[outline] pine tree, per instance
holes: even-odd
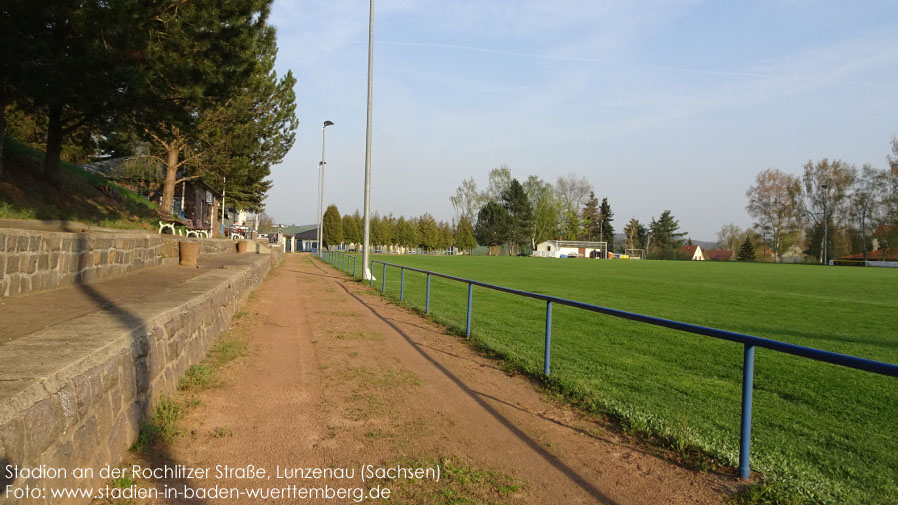
[[[753,245],[750,239],[747,235],[746,238],[739,250],[738,255],[738,261],[755,261],[755,250]]]
[[[593,191],[589,193],[589,198],[584,206],[582,213],[584,240],[590,240],[601,241],[600,234],[600,226],[602,221],[602,217],[599,210],[599,203]]]
[[[508,215],[508,234],[507,238],[510,252],[513,256],[517,247],[529,242],[530,235],[529,233],[533,215],[529,200],[523,187],[517,179],[512,179],[508,186],[502,193],[502,203],[506,210]]]
[[[613,217],[614,213],[612,211],[609,203],[607,197],[602,199],[602,200],[599,212],[601,218],[600,233],[599,241],[607,242],[609,248],[612,248],[614,244],[614,229],[612,225]]]
[[[269,53],[267,17],[272,0],[195,0],[184,3],[167,4],[150,25],[149,42],[143,64],[146,69],[140,100],[142,107],[132,117],[134,127],[163,151],[166,168],[163,188],[162,207],[167,210],[171,207],[179,169],[194,167],[202,162],[208,146],[197,147],[201,119],[227,106],[229,101],[252,77],[257,65]]]
[[[494,247],[506,242],[509,235],[509,220],[508,211],[502,206],[494,202],[487,202],[479,211],[476,224],[474,228],[474,234],[478,244]]]
[[[32,2],[21,0],[7,0],[0,9],[0,47],[0,113],[13,101],[30,112],[45,117],[47,121],[46,153],[43,172],[51,176],[57,174],[64,137],[86,126],[94,127],[102,123],[110,114],[122,112],[133,103],[133,94],[145,77],[141,59],[145,50],[148,30],[159,11],[158,3],[135,0],[63,2]],[[0,137],[4,136],[1,124]]]

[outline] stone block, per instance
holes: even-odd
[[[120,382],[120,362],[116,359],[111,359],[102,366],[102,391],[108,391],[112,388],[118,386]]]
[[[19,255],[14,253],[6,253],[6,263],[5,274],[10,275],[19,272]]]
[[[22,419],[13,419],[0,427],[0,443],[2,443],[4,452],[0,457],[5,457],[11,464],[22,464],[26,462],[25,439],[25,431]]]
[[[40,250],[41,238],[39,235],[33,235],[29,237],[28,250],[31,252],[37,252]]]
[[[83,423],[78,427],[73,438],[75,452],[85,461],[94,453],[97,445],[102,443],[98,427],[97,416],[94,414],[85,419]]]
[[[23,235],[19,235],[17,238],[17,251],[21,253],[22,252],[27,252],[28,248],[29,240],[27,236]]]
[[[74,382],[67,384],[54,395],[56,402],[57,410],[60,414],[59,425],[61,433],[66,433],[76,424],[80,416],[78,414],[78,399]]]
[[[26,459],[35,459],[55,441],[59,434],[58,423],[52,398],[48,397],[32,406],[25,412],[24,418],[24,422],[28,429],[26,434],[25,447]]]

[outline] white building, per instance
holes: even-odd
[[[545,257],[567,257],[590,258],[607,258],[607,242],[579,241],[548,240],[538,244],[532,256]]]

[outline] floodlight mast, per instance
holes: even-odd
[[[363,264],[362,279],[372,281],[373,277],[369,268],[370,228],[370,195],[371,177],[372,117],[372,89],[373,67],[373,21],[374,9],[373,0],[369,0],[369,27],[368,50],[368,69],[367,102],[366,141],[364,191],[363,258]]]
[[[317,243],[318,255],[321,256],[321,249],[323,237],[323,211],[324,189],[324,167],[326,163],[325,160],[325,128],[334,124],[334,122],[327,120],[329,121],[324,121],[322,128],[322,153],[321,160],[319,163],[318,214],[318,224]]]

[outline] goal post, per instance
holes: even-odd
[[[631,259],[645,259],[645,249],[637,249],[631,248],[629,249],[625,249],[625,254]]]

